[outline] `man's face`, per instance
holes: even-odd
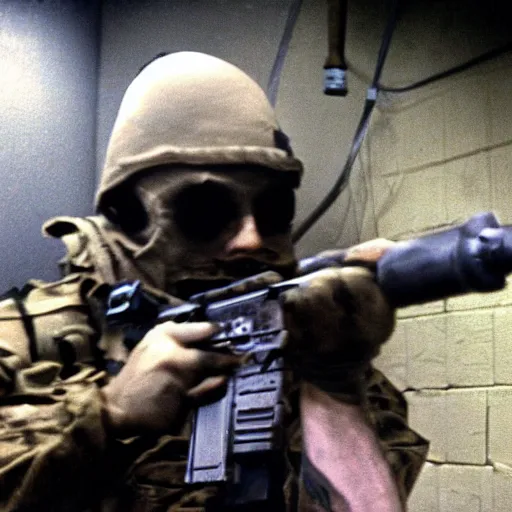
[[[289,278],[295,270],[295,261],[290,233],[295,204],[293,188],[278,173],[261,169],[233,168],[226,170],[178,169],[174,168],[159,168],[149,175],[142,177],[136,184],[135,189],[148,214],[147,228],[131,236],[141,248],[135,258],[157,260],[164,267],[166,291],[182,297],[267,270],[274,270]]]

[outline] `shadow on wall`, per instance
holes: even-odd
[[[21,285],[29,278],[54,279],[57,275],[56,261],[63,251],[56,242],[42,241],[40,227],[43,221],[57,214],[86,215],[92,212],[93,193],[95,170],[95,116],[97,83],[99,0],[53,1],[38,2],[30,1],[2,0],[0,4],[2,27],[0,34],[0,58],[2,62],[0,107],[2,111],[0,166],[2,217],[0,228],[1,265],[0,270],[0,290]]]

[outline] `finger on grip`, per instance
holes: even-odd
[[[218,324],[207,322],[176,323],[171,320],[160,325],[160,328],[164,334],[170,336],[180,343],[185,345],[211,338],[211,337],[219,332],[220,328]]]
[[[207,396],[212,396],[213,393],[221,390],[226,385],[228,377],[219,375],[220,376],[214,376],[208,377],[204,379],[198,384],[192,388],[187,392],[187,396],[193,399],[205,398]]]
[[[282,297],[281,302],[281,306],[284,313],[294,318],[299,322],[303,321],[308,322],[310,316],[318,315],[318,311],[321,311],[321,305],[324,297],[321,289],[301,288],[296,288],[288,291]]]
[[[206,373],[211,375],[228,373],[241,364],[242,358],[236,355],[220,353],[212,351],[206,351],[200,350],[199,352],[197,364]]]

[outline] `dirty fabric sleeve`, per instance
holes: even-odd
[[[102,424],[99,390],[95,380],[97,373],[93,368],[84,368],[73,377],[63,381],[58,376],[61,365],[51,362],[42,362],[25,369],[13,371],[16,356],[5,356],[0,359],[0,392],[4,394],[0,399],[0,510],[16,511],[47,510],[83,510],[85,504],[94,500],[95,495],[106,485],[105,479],[108,474],[106,463],[108,450],[105,433]]]

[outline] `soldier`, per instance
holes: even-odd
[[[125,347],[123,333],[105,325],[106,299],[112,285],[124,280],[140,280],[146,289],[170,305],[178,305],[190,295],[258,274],[248,281],[251,288],[294,276],[297,266],[290,235],[294,211],[294,190],[299,184],[303,165],[295,158],[262,89],[237,67],[216,58],[191,51],[161,56],[142,70],[125,93],[111,136],[96,202],[98,215],[85,218],[60,217],[44,224],[44,234],[63,240],[68,252],[61,262],[63,278],[53,283],[31,280],[22,292],[12,291],[0,305],[0,510],[108,511],[225,510],[216,486],[185,486],[184,479],[191,409],[224,385],[231,371],[244,362],[234,355],[203,350],[199,345],[217,332],[218,326],[204,322],[181,324],[166,322],[151,329],[131,352]],[[406,426],[405,402],[398,392],[370,363],[393,330],[394,314],[366,268],[356,267],[320,271],[307,287],[285,293],[282,304],[288,333],[287,354],[295,375],[288,387],[287,470],[280,503],[269,504],[273,510],[400,511],[426,456],[426,442]]]

